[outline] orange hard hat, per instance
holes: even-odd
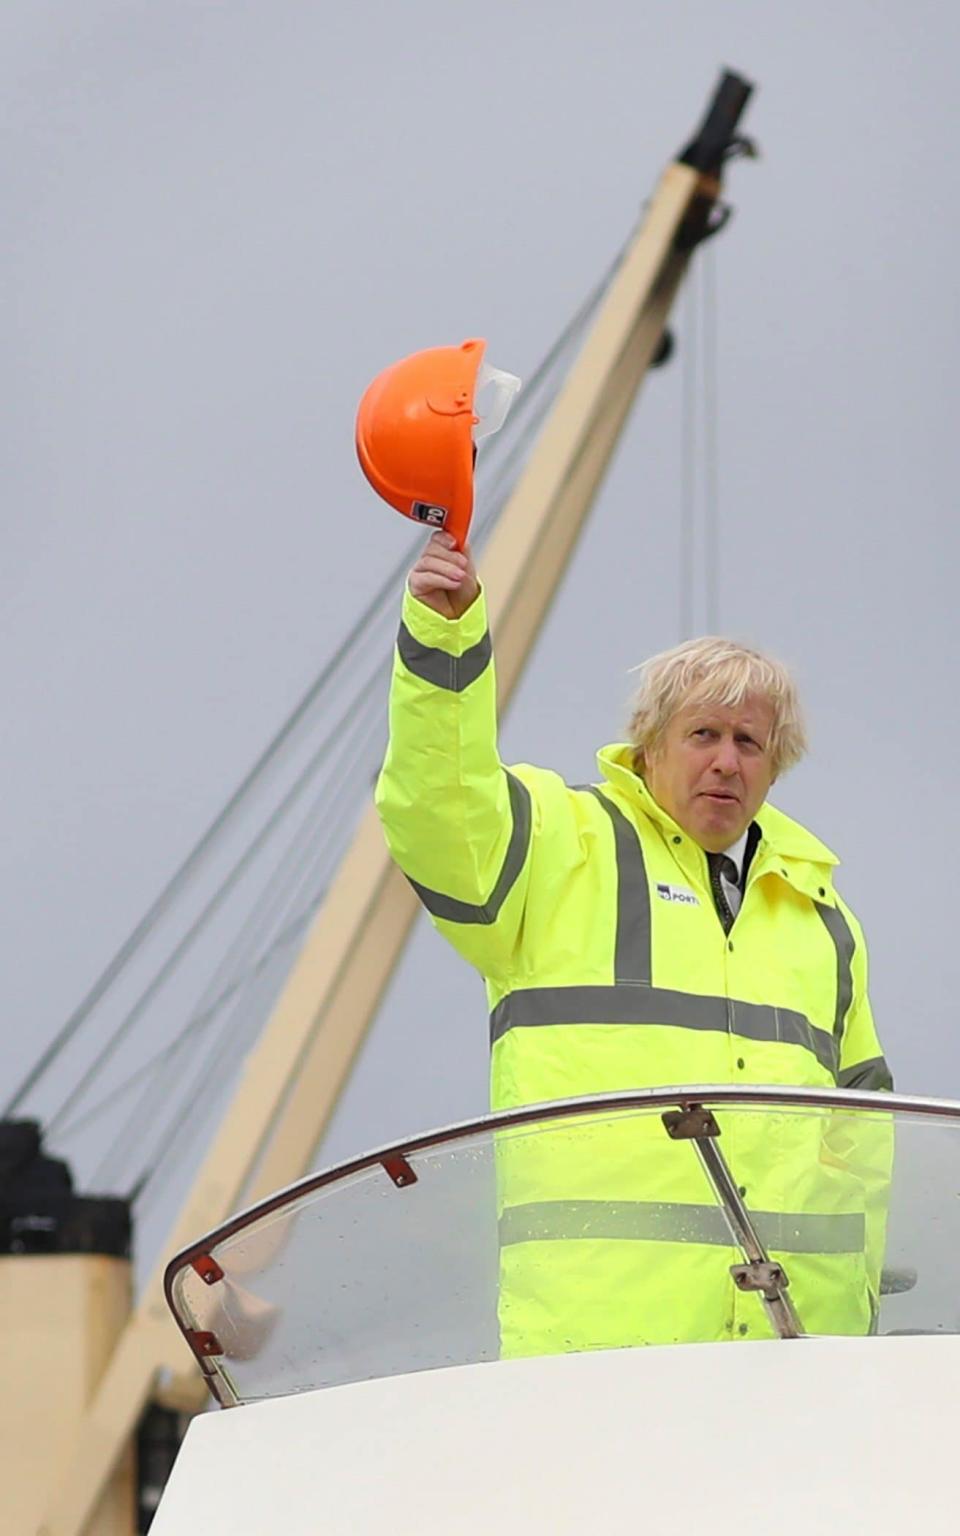
[[[356,450],[365,476],[378,494],[399,512],[427,526],[446,529],[462,549],[473,511],[473,474],[476,438],[498,429],[520,381],[482,365],[486,343],[481,339],[470,339],[457,346],[436,347],[417,352],[389,366],[369,386],[361,399],[356,420]],[[498,385],[499,399],[482,430],[474,431],[482,422],[475,409],[477,394],[487,380]]]

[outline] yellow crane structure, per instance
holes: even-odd
[[[131,1441],[146,1406],[155,1399],[190,1412],[201,1408],[206,1394],[169,1316],[162,1292],[163,1267],[170,1254],[225,1218],[242,1201],[254,1201],[306,1171],[410,931],[417,909],[415,894],[388,856],[372,804],[365,813],[272,1013],[248,1057],[232,1100],[143,1291],[132,1308],[127,1261],[98,1255],[5,1255],[0,1260],[5,1369],[1,1388],[6,1536],[131,1536]],[[668,318],[694,249],[726,221],[720,197],[724,161],[749,147],[737,127],[753,87],[737,74],[724,73],[692,140],[667,166],[484,552],[483,571],[496,647],[500,707],[507,704],[571,556],[643,379],[668,342]]]

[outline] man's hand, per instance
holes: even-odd
[[[454,538],[446,532],[438,531],[432,535],[422,555],[408,575],[408,587],[412,595],[447,619],[459,619],[475,600],[479,592],[479,582],[468,544],[462,553],[456,550]]]

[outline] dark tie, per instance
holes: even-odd
[[[717,911],[725,931],[729,933],[734,921],[734,915],[728,903],[721,881],[722,873],[731,885],[739,885],[737,869],[733,860],[723,853],[708,853],[707,857],[710,874],[711,889]]]

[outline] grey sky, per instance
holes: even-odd
[[[626,0],[390,4],[7,2],[0,23],[5,124],[2,181],[5,228],[0,690],[4,701],[4,1088],[21,1076],[304,690],[409,538],[409,528],[369,493],[353,460],[352,421],[360,391],[383,365],[418,347],[485,334],[493,362],[527,377],[621,244],[664,164],[688,137],[724,64],[758,82],[745,124],[764,158],[734,166],[726,189],[737,216],[718,244],[721,628],[779,653],[796,668],[809,714],[814,753],[773,795],[841,853],[840,884],[871,939],[874,1012],[899,1088],[960,1096],[953,863],[957,837],[955,670],[957,276],[952,156],[960,17],[930,0],[626,4]],[[677,639],[682,379],[679,361],[649,382],[502,734],[503,756],[552,765],[576,781],[592,775],[594,748],[621,734],[631,663]],[[481,983],[421,924],[338,1112],[322,1160],[486,1106],[485,1014]]]

